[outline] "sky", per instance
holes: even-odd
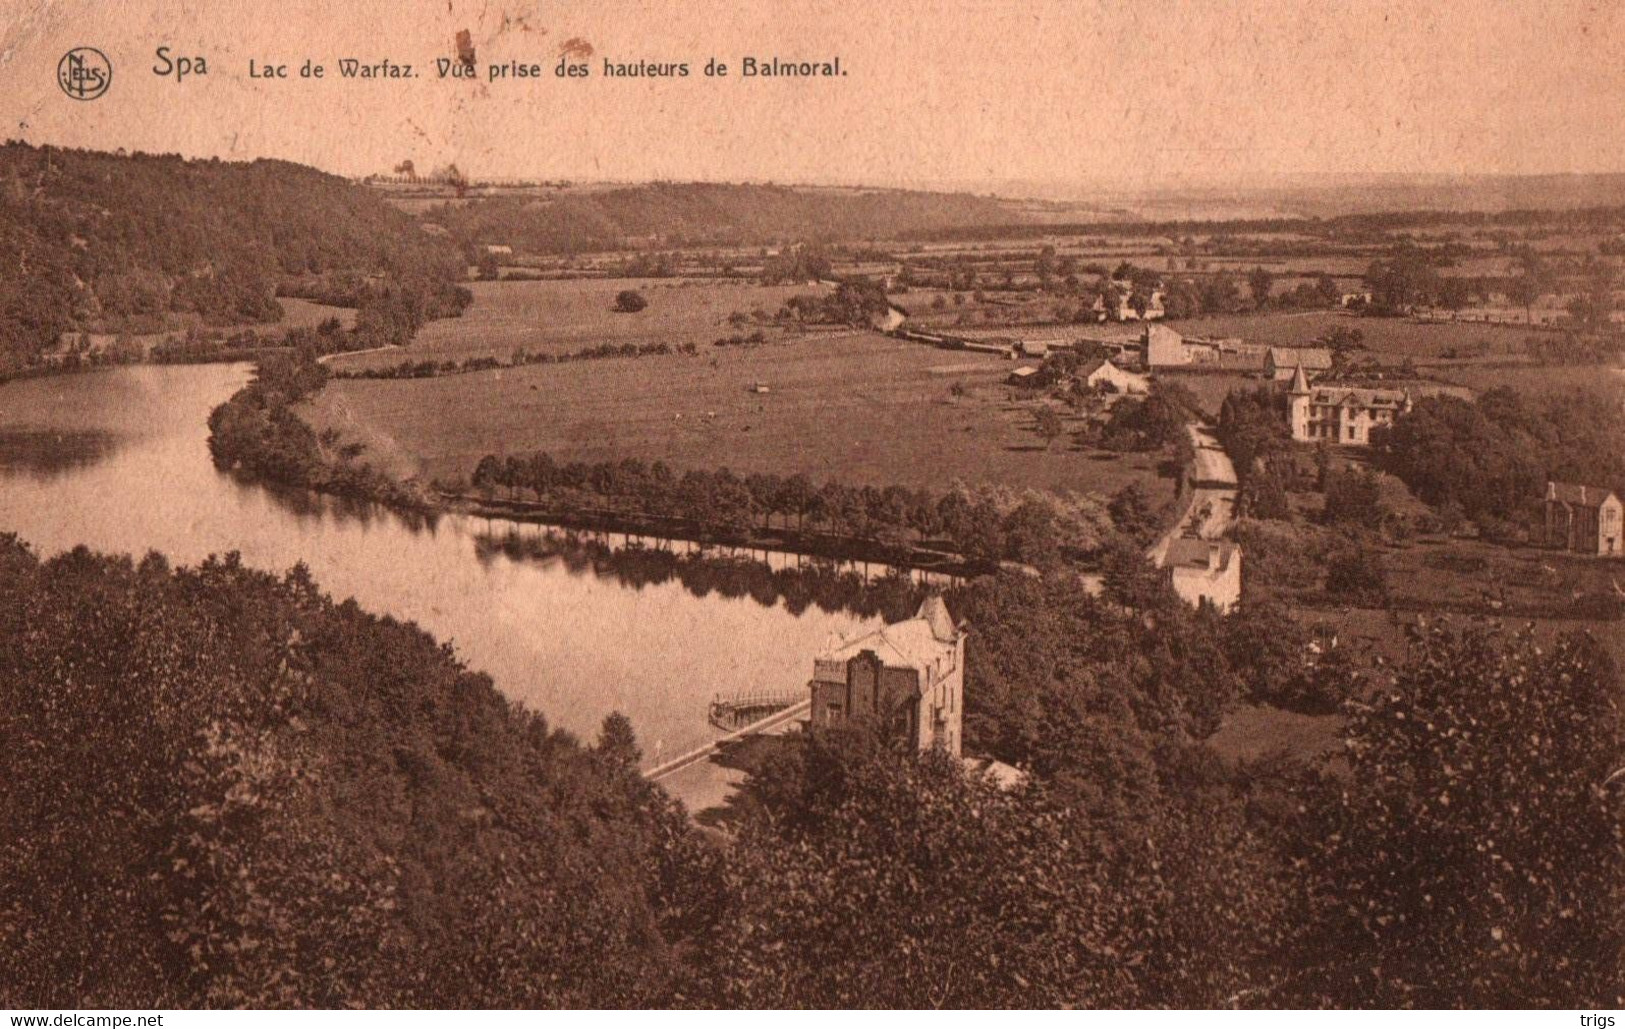
[[[1157,187],[1293,175],[1625,172],[1625,3],[1465,0],[1391,3],[1386,0],[1142,0],[1047,2],[860,0],[595,0],[351,0],[347,2],[0,0],[0,136],[44,144],[234,158],[279,157],[350,175],[385,171],[407,158],[421,171],[453,162],[470,176],[632,181],[650,178],[980,187],[1009,182]],[[96,46],[112,61],[113,84],[98,100],[76,101],[57,88],[56,65],[75,46]],[[742,56],[802,61],[840,59],[845,76],[815,79],[741,79],[736,72]],[[689,62],[687,79],[604,79],[603,60]],[[458,31],[467,29],[476,54],[477,82],[437,78],[433,59],[454,56]],[[412,63],[417,79],[340,79],[338,60]],[[156,75],[158,47],[208,63],[206,75]],[[562,47],[592,48],[587,80],[554,77]],[[541,79],[488,81],[487,65],[514,60],[543,66]],[[249,61],[290,66],[288,81],[250,79]],[[735,69],[728,79],[701,74],[712,56]],[[298,77],[306,58],[327,66],[323,80]]]

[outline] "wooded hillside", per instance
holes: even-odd
[[[163,332],[171,314],[196,314],[211,325],[273,322],[282,317],[276,294],[340,292],[354,299],[372,275],[399,283],[415,280],[447,281],[461,273],[457,252],[370,192],[340,178],[288,162],[263,160],[247,163],[188,161],[177,156],[119,155],[12,143],[0,146],[0,370],[24,366],[53,345],[64,330]]]

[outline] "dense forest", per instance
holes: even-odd
[[[467,303],[451,284],[463,271],[460,254],[368,190],[307,167],[271,159],[240,163],[137,154],[128,156],[12,143],[0,145],[0,373],[25,367],[53,348],[64,331],[163,333],[182,314],[212,325],[270,323],[282,318],[278,295],[324,297],[337,292],[348,306],[362,307],[358,334],[394,338],[396,325],[456,313]]]
[[[566,194],[553,199],[491,198],[435,208],[423,217],[448,229],[458,241],[470,244],[502,244],[533,253],[562,253],[614,249],[655,238],[672,245],[763,244],[789,240],[821,240],[894,238],[905,233],[952,226],[1004,224],[1022,220],[1000,201],[970,195],[881,189],[868,190],[711,183],[656,183]]]
[[[1625,493],[1625,461],[1618,444],[1625,435],[1625,415],[1616,399],[1600,389],[1532,397],[1503,386],[1487,391],[1472,401],[1446,396],[1425,397],[1390,428],[1373,431],[1373,447],[1379,466],[1404,480],[1419,497],[1437,507],[1448,506],[1487,527],[1530,519],[1543,501],[1547,479],[1599,486]]]
[[[231,555],[191,568],[75,550],[43,562],[11,537],[0,541],[0,819],[0,1002],[9,1007],[382,1006],[1616,1006],[1621,1000],[1621,796],[1605,782],[1623,752],[1616,670],[1596,642],[1434,627],[1416,635],[1411,656],[1352,707],[1342,761],[1225,763],[1203,744],[1221,710],[1297,665],[1302,650],[1265,611],[1229,619],[1187,609],[1149,569],[1124,574],[1107,603],[1085,596],[1069,578],[1010,574],[980,579],[948,598],[978,629],[967,681],[967,746],[1026,766],[1028,783],[1005,791],[939,756],[900,752],[873,726],[807,734],[755,767],[731,843],[705,838],[638,770],[634,727],[611,714],[590,746],[550,728],[543,714],[515,707],[421,630],[328,599],[300,566],[280,576],[246,569]]]

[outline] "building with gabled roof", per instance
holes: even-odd
[[[1184,337],[1175,330],[1163,325],[1148,325],[1142,335],[1145,366],[1153,371],[1172,366],[1182,366],[1192,363],[1192,352],[1186,347]]]
[[[1312,347],[1281,347],[1273,346],[1268,348],[1265,358],[1265,372],[1267,377],[1275,381],[1285,381],[1293,377],[1294,369],[1302,369],[1312,379],[1331,371],[1333,367],[1333,355],[1329,349]]]
[[[1619,556],[1622,552],[1621,534],[1625,511],[1620,499],[1613,491],[1595,486],[1548,481],[1545,503],[1545,538],[1548,545],[1573,552],[1599,556]]]
[[[1199,607],[1205,602],[1222,614],[1229,613],[1239,603],[1241,595],[1241,547],[1229,540],[1212,540],[1196,538],[1180,538],[1169,541],[1163,562],[1175,592],[1190,605]]]
[[[905,739],[918,751],[938,747],[959,758],[962,738],[965,629],[954,622],[942,598],[934,596],[925,600],[913,618],[887,625],[851,640],[837,642],[815,659],[811,690],[811,725],[827,727],[870,720]]]
[[[1111,361],[1097,358],[1086,362],[1079,366],[1074,373],[1078,381],[1091,388],[1109,387],[1112,391],[1123,394],[1145,394],[1149,392],[1149,381],[1145,376],[1124,370]]]

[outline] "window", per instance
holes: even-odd
[[[1347,429],[1347,438],[1353,441],[1356,437],[1356,430],[1355,426],[1351,425]]]

